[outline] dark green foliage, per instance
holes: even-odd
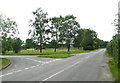
[[[80,29],[76,32],[79,34],[75,37],[73,46],[78,48],[82,47],[81,43],[83,39],[84,31],[84,29]]]
[[[13,50],[12,49],[12,46],[13,42],[14,42],[12,38],[8,37],[10,38],[7,38],[6,46],[6,50],[9,51]]]
[[[13,46],[13,50],[16,54],[17,53],[21,50],[22,40],[19,39],[21,38],[15,38],[14,41]]]
[[[36,46],[36,45],[32,39],[26,39],[25,46],[26,49],[33,48],[37,47]]]
[[[116,13],[117,19],[114,19],[114,24],[113,22],[114,26],[118,27],[117,28],[116,27],[117,33],[114,37],[113,35],[113,39],[109,42],[107,46],[107,50],[110,55],[114,57],[115,62],[118,66],[120,69],[120,13],[119,11],[117,15]]]
[[[108,42],[106,41],[105,41],[98,39],[99,45],[99,47],[104,48],[106,47]]]
[[[7,38],[6,37],[2,37],[2,53],[5,54],[5,51],[9,51],[13,50],[13,47],[12,46],[14,41],[11,37]]]
[[[80,48],[78,47],[83,47],[84,50],[92,50],[98,47],[97,37],[97,33],[95,31],[88,29],[80,29],[79,31],[78,29],[78,34],[76,38],[75,37],[74,46]]]
[[[9,38],[3,37],[2,38],[2,53],[5,54],[7,50],[8,51],[12,51],[12,50],[16,53],[18,53],[20,51],[22,43],[22,42],[23,41],[18,38],[14,38],[14,39],[10,37]]]
[[[6,48],[7,50],[6,46],[6,42],[7,42],[5,37],[2,37],[2,53],[5,54],[6,52]]]
[[[120,64],[120,49],[119,51],[120,47],[120,35],[116,34],[118,35],[113,36],[113,39],[109,42],[107,46],[107,50],[110,55],[114,57],[116,63],[119,64]]]
[[[97,34],[94,30],[88,29],[79,29],[77,32],[78,34],[75,38],[73,46],[78,48],[83,47],[84,50],[89,50],[98,49],[99,48],[106,47],[107,42],[104,41],[97,38]]]
[[[81,43],[82,47],[86,50],[91,50],[95,48],[93,48],[94,38],[97,38],[93,35],[91,35],[95,33],[95,32],[89,29],[85,29],[84,32],[83,39]]]

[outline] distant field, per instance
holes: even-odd
[[[81,53],[88,52],[90,51],[81,50],[76,48],[72,48],[69,53],[68,51],[67,53],[67,49],[57,49],[57,52],[54,52],[54,49],[43,49],[43,52],[41,53],[40,54],[39,50],[22,50],[18,53],[14,53],[13,51],[8,51],[10,52],[7,51],[5,55],[41,55],[39,57],[53,58],[66,58],[72,56],[74,56],[70,54],[77,53]]]
[[[5,66],[9,64],[10,60],[5,58],[0,58],[0,69]]]

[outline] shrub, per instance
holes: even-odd
[[[116,63],[116,65],[117,63],[120,68],[119,64],[120,66],[120,35],[115,35],[111,41],[107,44],[107,50],[110,55],[113,56],[114,59]]]

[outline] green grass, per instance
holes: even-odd
[[[108,57],[112,57],[111,54],[110,56],[106,50],[106,56]]]
[[[111,72],[113,76],[115,81],[118,83],[120,83],[120,76],[119,78],[120,67],[119,69],[114,60],[115,59],[110,59],[112,60],[109,60],[109,67]]]
[[[0,58],[0,69],[5,66],[9,64],[10,60],[5,58]]]
[[[110,71],[111,72],[114,79],[116,83],[120,83],[120,76],[119,78],[120,72],[120,67],[119,69],[113,58],[109,60],[108,64]],[[107,53],[106,52],[106,56],[111,57],[113,57]]]
[[[50,55],[41,55],[37,57],[39,57],[52,58],[65,58],[70,57],[75,55],[65,54],[52,54]]]
[[[57,49],[57,52],[54,52],[54,49],[43,49],[43,52],[41,53],[40,54],[39,50],[32,50],[34,51],[30,50],[22,50],[18,53],[14,53],[13,51],[8,51],[10,52],[7,51],[5,55],[41,55],[38,57],[52,58],[66,58],[71,56],[75,56],[70,54],[79,53],[90,52],[86,50],[85,52],[85,50],[81,50],[76,48],[72,48],[69,53],[68,51],[67,53],[67,49]]]
[[[30,50],[22,50],[18,53],[14,53],[13,51],[6,51],[6,54],[4,55],[45,55],[54,54],[58,54],[62,53],[60,54],[64,53],[68,53],[69,54],[73,53],[77,53],[90,52],[88,51],[81,50],[74,48],[73,49],[72,48],[70,52],[67,52],[67,49],[57,49],[57,52],[54,52],[54,49],[43,49],[43,52],[41,53],[40,54],[39,50],[32,50],[34,51]]]
[[[69,52],[67,52],[67,49],[58,49],[57,52],[53,52],[53,50],[50,52],[44,54],[43,52],[43,55],[39,55],[38,57],[52,58],[65,58],[73,56],[75,56],[70,54],[79,53],[90,52],[88,51],[76,49],[71,49],[71,51]]]

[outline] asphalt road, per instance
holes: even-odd
[[[105,49],[101,49],[86,53],[74,54],[77,55],[69,58],[61,59],[55,59],[43,58],[39,58],[35,56],[7,56],[5,57],[11,59],[11,65],[7,68],[1,71],[0,72],[3,75],[0,75],[0,79],[2,79],[2,81],[111,81],[112,79],[112,78],[108,70],[104,70],[105,65],[104,65],[106,61],[106,57],[104,56],[105,52]]]

